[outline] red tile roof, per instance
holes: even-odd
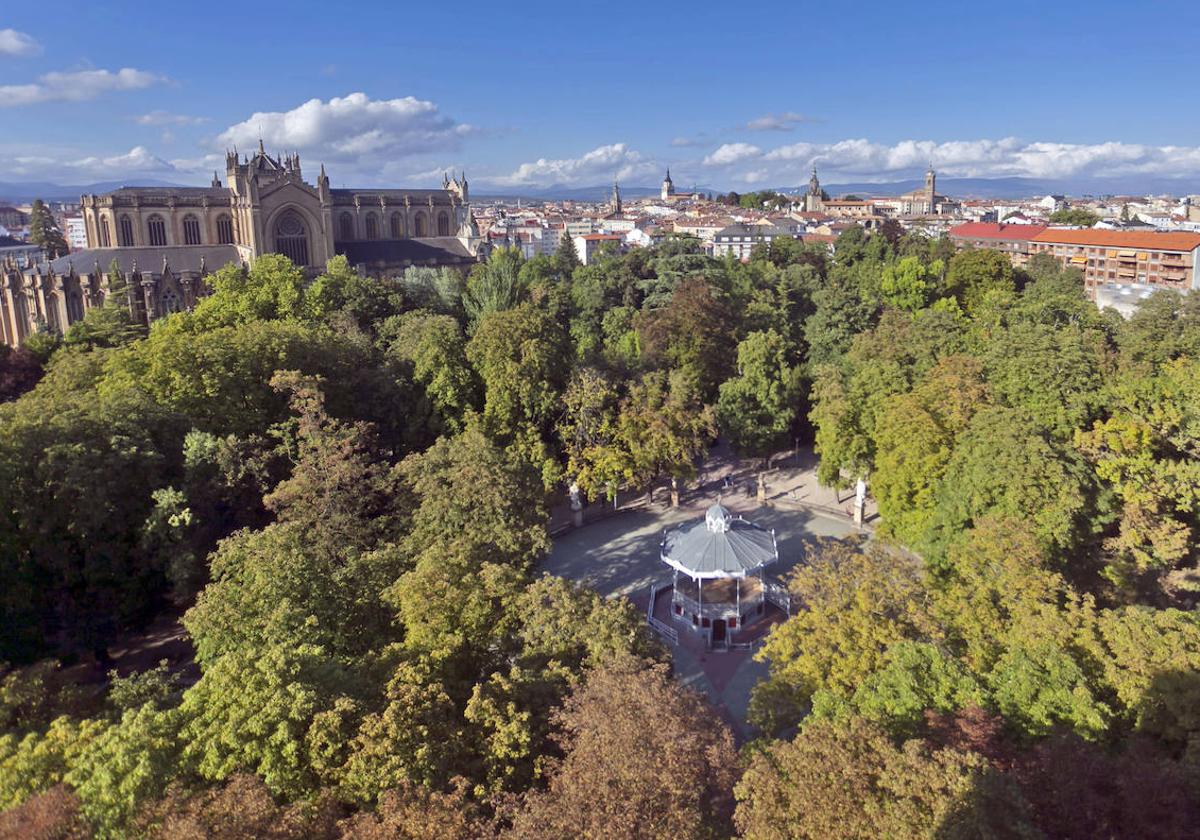
[[[1049,228],[1032,240],[1041,243],[1107,247],[1178,251],[1190,251],[1200,248],[1200,234],[1183,232],[1152,232]]]
[[[1030,240],[1047,229],[1047,225],[1027,224],[981,223],[965,223],[950,229],[948,233],[951,237],[966,239],[1025,240]]]

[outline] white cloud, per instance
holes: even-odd
[[[534,162],[523,163],[508,175],[495,176],[484,179],[498,186],[591,185],[614,177],[618,180],[632,180],[645,177],[657,171],[657,165],[623,143],[616,143],[598,147],[577,158],[555,159],[541,158]]]
[[[995,140],[907,140],[888,145],[859,138],[824,144],[803,142],[774,148],[763,155],[763,160],[775,164],[776,173],[801,172],[816,164],[822,171],[873,179],[915,173],[932,163],[940,174],[955,177],[1009,177],[1062,178],[1088,175],[1106,177],[1137,175],[1171,177],[1200,174],[1200,147],[1156,146],[1110,142],[1094,144],[1075,144],[1048,142],[1026,142],[1011,137]]]
[[[725,166],[759,156],[763,151],[758,147],[744,142],[725,143],[703,159],[703,166]]]
[[[456,149],[463,137],[474,132],[473,127],[441,114],[435,103],[410,97],[376,101],[363,93],[352,93],[344,97],[335,97],[326,101],[315,98],[285,112],[258,112],[220,133],[215,140],[217,146],[247,150],[257,147],[260,136],[268,148],[276,150],[296,150],[311,160],[345,164],[342,171],[366,174],[377,173],[380,167],[395,159]]]
[[[172,125],[176,126],[197,125],[208,121],[207,118],[180,114],[175,114],[162,110],[156,110],[135,117],[135,122],[141,125],[150,126],[165,126]]]
[[[699,138],[692,138],[680,136],[673,138],[670,142],[670,146],[678,148],[688,148],[698,146],[704,143],[703,139]]]
[[[44,102],[63,101],[73,102],[90,100],[109,92],[142,89],[167,80],[163,76],[132,68],[123,68],[115,72],[103,69],[48,73],[40,77],[37,82],[17,85],[0,85],[0,107],[26,105]]]
[[[39,55],[43,50],[41,44],[28,34],[9,28],[0,30],[0,55],[19,57]]]
[[[77,183],[90,181],[131,179],[141,176],[151,176],[177,180],[189,180],[176,164],[159,157],[143,146],[136,146],[126,152],[108,155],[87,155],[70,148],[22,146],[0,148],[0,171],[10,180],[45,180],[58,183]]]
[[[745,129],[753,131],[791,131],[798,124],[806,122],[812,122],[811,118],[799,113],[788,111],[777,114],[768,114],[746,122]]]

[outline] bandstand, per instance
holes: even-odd
[[[703,522],[694,522],[665,533],[661,546],[661,559],[675,571],[671,609],[673,619],[703,635],[712,646],[728,646],[729,638],[764,613],[778,585],[767,578],[763,569],[779,560],[774,532],[733,514],[718,502],[708,509]]]

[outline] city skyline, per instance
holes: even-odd
[[[932,162],[945,178],[1017,178],[1200,184],[1200,118],[1178,105],[1186,100],[1188,79],[1174,68],[1200,15],[1191,4],[1169,3],[1155,7],[1171,26],[1122,27],[1127,10],[1113,3],[969,9],[933,3],[914,16],[880,5],[851,9],[767,4],[754,9],[763,26],[726,20],[727,10],[639,10],[638,18],[603,18],[550,5],[524,4],[518,14],[451,14],[366,3],[355,16],[331,18],[315,5],[298,3],[276,20],[203,14],[193,9],[157,8],[153,16],[69,4],[51,28],[36,9],[14,10],[0,21],[0,113],[21,129],[0,140],[0,180],[80,183],[113,180],[200,184],[223,170],[225,149],[296,151],[310,167],[325,162],[337,186],[356,184],[432,186],[448,171],[465,171],[480,192],[527,192],[553,187],[587,187],[617,179],[631,186],[654,186],[669,166],[679,184],[743,190],[803,183],[814,163],[828,183],[911,181]],[[1122,32],[1120,65],[1098,56],[1113,32]],[[876,25],[859,29],[864,14]]]

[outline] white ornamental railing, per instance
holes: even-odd
[[[784,611],[786,615],[791,616],[792,601],[791,596],[786,587],[779,583],[768,579],[763,579],[763,589],[766,600],[780,609]]]

